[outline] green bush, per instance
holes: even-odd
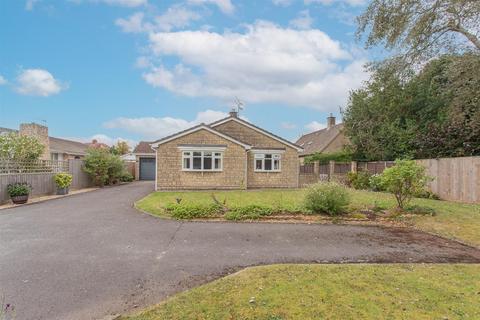
[[[370,185],[369,183],[370,181],[370,174],[367,172],[348,172],[347,175],[347,185],[354,188],[355,189],[360,190],[364,190],[369,189]]]
[[[71,185],[73,178],[71,174],[65,173],[58,173],[54,176],[54,180],[57,186],[57,187],[62,189],[67,188]]]
[[[165,209],[169,212],[172,217],[176,219],[186,219],[205,218],[209,218],[221,215],[223,212],[223,208],[221,205],[213,203],[208,205],[196,204],[175,204],[168,204]]]
[[[398,208],[404,208],[415,194],[419,194],[425,191],[426,184],[432,179],[425,174],[425,168],[412,160],[396,160],[393,167],[385,169],[381,177],[382,184],[388,192],[393,193],[397,202]]]
[[[273,209],[269,207],[265,206],[255,205],[249,205],[242,207],[237,207],[230,210],[224,215],[227,220],[243,220],[258,219],[265,216],[269,216],[273,214]]]
[[[84,160],[85,162],[84,171],[90,175],[94,181],[96,185],[101,186],[108,184],[112,184],[117,183],[125,172],[124,164],[120,157],[116,155],[112,154],[106,149],[93,148],[88,150],[88,152]]]
[[[382,179],[381,174],[374,174],[369,177],[369,189],[376,192],[385,191],[385,188],[382,183]]]
[[[31,161],[38,160],[44,151],[45,147],[36,137],[21,135],[16,132],[12,132],[4,135],[0,135],[0,158],[13,160],[20,161]]]
[[[120,181],[123,182],[132,182],[133,180],[134,179],[132,174],[126,171],[124,172],[123,172],[121,176],[119,178]]]
[[[21,196],[25,195],[29,195],[32,188],[28,183],[15,183],[7,185],[7,193],[8,193],[10,197]]]
[[[309,187],[306,193],[304,201],[304,205],[307,210],[313,213],[325,213],[332,216],[337,215],[346,211],[346,208],[350,202],[350,195],[345,187],[336,183],[329,182],[327,183],[319,183]]]

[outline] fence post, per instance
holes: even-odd
[[[335,171],[335,162],[334,160],[330,160],[329,163],[329,180],[330,182],[333,178]]]
[[[357,162],[355,161],[351,161],[351,172],[356,173],[357,171]]]
[[[314,161],[314,166],[313,171],[314,169],[314,175],[317,176],[318,176],[320,172],[319,171],[319,161]]]

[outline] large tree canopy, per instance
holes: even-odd
[[[480,56],[475,54],[466,54],[461,56],[448,55],[431,61],[417,74],[410,72],[411,76],[406,81],[399,77],[391,65],[386,64],[374,71],[371,79],[363,88],[352,92],[344,116],[345,129],[354,150],[356,158],[364,158],[370,160],[390,160],[407,157],[426,158],[480,155],[480,73],[473,70],[480,70]]]
[[[15,132],[4,135],[0,135],[0,158],[5,159],[19,161],[27,161],[38,160],[43,153],[45,146],[41,143],[34,137],[29,136],[21,135]]]
[[[463,53],[469,50],[480,53],[480,0],[372,0],[363,14],[357,18],[358,29],[356,34],[360,38],[366,34],[366,48],[379,45],[383,45],[386,49],[393,50],[398,61],[409,64],[417,64],[446,53]]]

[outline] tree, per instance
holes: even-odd
[[[393,193],[397,202],[398,208],[404,209],[413,196],[424,191],[427,183],[432,179],[425,174],[425,168],[422,166],[417,164],[412,160],[395,160],[395,166],[385,169],[381,176],[381,182],[386,191]]]
[[[386,49],[394,51],[403,69],[405,63],[410,64],[422,63],[445,53],[462,53],[468,51],[480,52],[480,0],[373,0],[364,12],[357,19],[357,38],[359,39],[366,34],[366,47],[370,48],[382,44]]]
[[[30,136],[21,135],[15,132],[4,135],[0,135],[0,158],[2,158],[17,161],[29,161],[38,160],[44,151],[45,147],[37,138]]]
[[[114,154],[118,155],[122,155],[126,154],[130,152],[130,148],[127,142],[125,141],[118,141],[117,144],[111,147],[111,152]]]
[[[126,172],[123,162],[118,155],[115,155],[109,152],[109,150],[101,148],[90,148],[84,160],[85,163],[84,167],[84,171],[90,175],[97,186],[103,186],[106,184],[114,184],[118,182]]]
[[[480,85],[480,73],[471,70],[480,70],[480,56],[475,54],[465,54],[461,56],[447,55],[431,61],[418,73],[406,79],[399,76],[393,67],[387,63],[376,69],[364,87],[351,93],[349,101],[344,113],[345,133],[350,139],[355,159],[380,160],[392,160],[398,158],[426,158],[468,156],[480,154]]]

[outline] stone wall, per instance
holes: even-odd
[[[44,126],[34,123],[24,123],[20,125],[19,134],[26,136],[34,137],[38,139],[40,143],[41,143],[45,146],[44,151],[40,159],[45,160],[50,160],[49,140],[48,131],[48,127]]]
[[[229,121],[214,127],[214,129],[233,137],[240,141],[250,144],[256,148],[264,149],[275,148],[283,148],[285,149],[281,159],[281,172],[254,172],[254,156],[252,152],[248,152],[248,167],[247,188],[294,188],[298,187],[299,171],[299,163],[297,150],[282,143],[242,124],[235,121]]]
[[[157,151],[157,190],[220,189],[240,189],[245,188],[246,167],[246,151],[243,147],[239,145],[203,129],[160,145]],[[182,144],[194,144],[227,145],[223,155],[223,171],[219,172],[210,172],[182,171],[182,151],[177,147]]]

